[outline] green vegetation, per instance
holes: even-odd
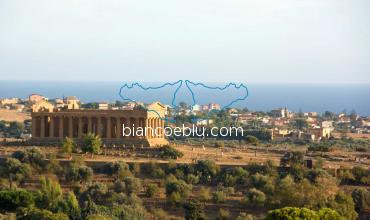
[[[91,134],[93,133],[88,133],[83,137],[82,150],[83,152],[87,152],[91,153],[92,157],[95,153],[96,154],[100,153],[100,149],[102,145],[102,143],[101,138],[97,135]]]
[[[160,148],[159,156],[162,158],[169,159],[174,159],[181,158],[183,155],[183,153],[177,150],[173,147],[169,145],[165,145]]]
[[[176,210],[176,213],[183,213],[184,219],[205,219],[211,215],[217,219],[326,219],[343,219],[354,220],[370,206],[370,194],[360,186],[368,184],[369,171],[359,167],[338,170],[338,177],[318,166],[317,168],[309,169],[305,167],[304,154],[297,151],[288,153],[282,158],[280,167],[276,167],[271,161],[261,164],[252,163],[246,166],[229,166],[221,167],[211,160],[199,160],[192,164],[177,164],[171,161],[165,164],[149,163],[127,163],[119,161],[97,165],[94,170],[77,157],[62,165],[52,156],[47,156],[38,148],[31,148],[15,152],[1,164],[0,199],[0,213],[14,213],[20,219],[69,219],[74,220],[97,219],[149,219],[154,216],[163,219],[170,219],[170,215],[158,207],[146,208],[148,201],[155,201],[167,210]],[[351,192],[344,192],[339,184],[350,184],[358,186]],[[254,216],[246,213],[251,210],[259,210],[268,216]],[[237,213],[228,207],[231,205],[244,213]],[[209,204],[218,208],[209,214]],[[35,187],[28,187],[31,182]]]
[[[337,212],[331,209],[325,208],[321,209],[317,212],[306,208],[287,207],[285,208],[274,210],[269,212],[265,220],[279,220],[294,219],[301,220],[299,219],[306,220],[345,220],[345,218],[341,217]]]
[[[20,138],[22,133],[26,133],[25,127],[23,123],[17,122],[12,122],[0,121],[0,135],[7,138],[10,137],[16,138]]]
[[[73,153],[76,149],[76,145],[73,139],[68,137],[66,137],[62,142],[61,144],[62,152],[68,154],[71,159],[72,156],[72,151]]]

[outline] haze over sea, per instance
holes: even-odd
[[[249,97],[243,101],[238,102],[233,106],[242,108],[246,107],[251,110],[261,110],[266,111],[277,108],[284,107],[294,111],[315,111],[321,113],[327,110],[339,113],[345,110],[349,113],[354,110],[359,114],[365,116],[370,116],[370,84],[261,84],[252,83],[247,84],[249,91]],[[82,102],[97,102],[106,101],[113,102],[117,100],[122,100],[119,95],[119,90],[122,85],[128,82],[121,82],[71,81],[0,81],[0,98],[11,97],[27,98],[31,93],[37,93],[49,98],[60,98],[64,96],[77,96]],[[214,102],[222,104],[230,101],[230,94],[226,91],[222,94],[216,97],[210,91],[199,96],[202,100],[201,104]],[[155,94],[156,98],[150,92],[138,92],[138,101],[149,102],[156,100],[167,102],[163,97],[172,97],[168,95],[169,91],[163,90],[163,94]],[[190,97],[183,85],[179,92],[179,97],[175,102],[184,101],[189,101]],[[161,83],[141,83],[144,85],[158,85]],[[220,83],[210,85],[226,85]]]

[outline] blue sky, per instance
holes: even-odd
[[[237,82],[332,83],[370,83],[370,1],[366,0],[191,0],[184,1],[168,0],[142,0],[136,1],[108,0],[0,0],[0,80],[85,80],[108,81],[173,81],[179,79],[218,82],[233,81]]]

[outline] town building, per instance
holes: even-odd
[[[80,107],[80,103],[79,105],[80,101],[74,96],[68,96],[70,97],[66,97],[64,100],[65,106],[65,108],[70,109],[79,109]]]
[[[43,99],[32,106],[32,135],[31,142],[38,144],[59,143],[63,138],[68,137],[75,139],[77,142],[82,140],[83,136],[88,133],[92,133],[100,136],[105,145],[146,146],[154,146],[167,144],[164,133],[164,120],[161,119],[164,117],[164,106],[157,102],[148,106],[151,110],[155,110],[155,112],[141,109],[133,110],[93,110],[73,108],[69,109],[57,109],[50,103]],[[156,129],[158,133],[152,133]],[[137,132],[140,130],[145,132]]]
[[[317,117],[318,115],[318,113],[316,112],[306,112],[305,111],[304,116],[313,117]]]
[[[293,115],[292,114],[287,108],[281,108],[272,110],[271,111],[270,113],[272,117],[276,117],[289,118]]]
[[[209,104],[208,105],[208,109],[209,111],[216,110],[220,110],[221,108],[219,104],[215,103],[211,103]]]
[[[45,99],[45,97],[39,94],[32,94],[28,97],[30,98],[28,99],[30,103],[35,103]]]
[[[18,98],[3,98],[5,99],[0,99],[0,105],[3,106],[7,105],[11,105],[19,103],[20,99]]]
[[[109,108],[109,104],[105,102],[103,103],[99,103],[98,105],[98,109],[101,110],[108,110]]]
[[[198,104],[196,104],[192,106],[192,110],[193,112],[197,112],[201,111],[201,106]]]

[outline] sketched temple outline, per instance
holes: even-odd
[[[167,82],[161,85],[157,86],[144,86],[138,82],[130,83],[126,83],[122,86],[121,86],[119,90],[119,94],[120,98],[124,101],[129,101],[138,104],[137,101],[124,95],[123,93],[125,89],[132,89],[136,86],[146,91],[159,89],[170,86],[177,86],[173,94],[172,93],[172,98],[171,103],[172,107],[178,107],[175,103],[176,97],[180,88],[181,88],[184,82],[186,87],[191,94],[192,100],[191,110],[196,103],[196,96],[193,90],[190,85],[195,86],[199,86],[207,89],[223,91],[230,87],[233,87],[237,89],[243,89],[245,92],[245,96],[234,99],[220,109],[221,110],[231,107],[234,104],[240,101],[246,100],[249,95],[249,91],[247,86],[242,83],[236,84],[238,83],[229,83],[222,87],[218,86],[209,86],[203,83],[190,81],[191,80],[179,80],[175,82]],[[167,118],[161,118],[159,113],[154,110],[146,108],[146,106],[141,106],[148,111],[156,113],[162,120],[167,120]]]

